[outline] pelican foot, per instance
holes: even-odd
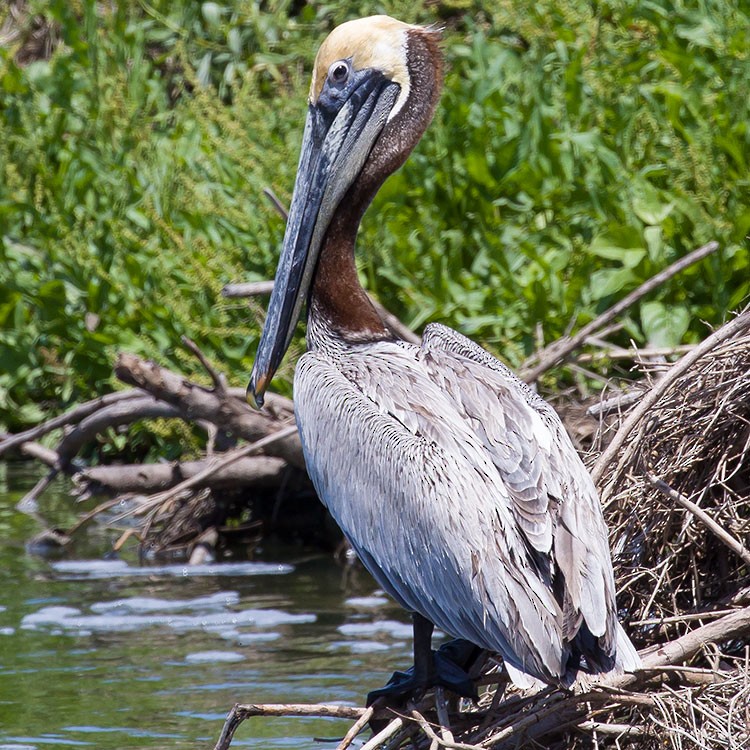
[[[460,696],[477,701],[478,697],[476,686],[465,670],[479,650],[474,644],[462,639],[454,639],[440,647],[437,651],[432,650],[433,668],[428,674],[418,675],[415,666],[406,671],[395,671],[386,686],[369,692],[366,705],[370,707],[377,699],[384,698],[387,705],[395,707],[404,703],[411,698],[417,699],[432,687],[441,686]]]

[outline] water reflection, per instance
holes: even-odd
[[[56,747],[135,748],[179,748],[212,747],[228,710],[236,702],[338,702],[361,704],[367,691],[384,683],[392,670],[410,664],[410,628],[404,614],[379,592],[364,573],[343,590],[341,572],[329,557],[292,547],[269,546],[259,561],[187,569],[181,565],[139,567],[134,560],[102,560],[111,543],[106,531],[97,528],[75,551],[76,558],[49,563],[25,552],[24,542],[40,529],[33,520],[15,511],[15,503],[37,478],[15,468],[6,471],[8,487],[0,489],[0,750]],[[312,737],[343,735],[347,722],[309,719],[254,719],[241,727],[232,746],[264,748],[321,748]],[[75,515],[63,484],[42,499],[41,513],[53,524],[67,527]]]

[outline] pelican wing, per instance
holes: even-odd
[[[615,608],[615,591],[607,533],[595,487],[555,411],[503,364],[469,339],[444,326],[433,324],[426,328],[422,346],[428,366],[436,375],[490,455],[509,492],[513,516],[527,541],[537,553],[549,556],[553,576],[562,575],[556,586],[563,599],[565,640],[573,640],[584,622],[599,644],[581,644],[584,652],[595,662],[599,648],[609,658],[614,657],[619,628]]]
[[[301,357],[295,376],[295,407],[309,473],[319,494],[376,580],[408,610],[419,612],[444,630],[502,654],[511,667],[547,681],[558,681],[564,674],[570,651],[561,631],[562,612],[548,581],[541,575],[518,519],[519,512],[492,455],[452,393],[426,366],[424,351],[411,345],[382,342],[362,346],[340,355],[312,351]]]

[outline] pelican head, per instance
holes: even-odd
[[[248,401],[258,409],[263,403],[263,394],[287,350],[304,302],[308,297],[319,258],[329,240],[335,219],[337,242],[350,242],[352,250],[360,218],[386,177],[402,165],[431,120],[440,91],[442,76],[442,59],[438,48],[439,34],[431,29],[403,23],[386,16],[374,16],[344,23],[325,39],[316,57],[309,96],[309,106],[293,196],[272,296],[248,388]]]

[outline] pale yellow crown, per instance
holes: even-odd
[[[410,78],[407,66],[407,34],[408,30],[423,31],[422,27],[406,24],[383,14],[350,21],[339,26],[332,31],[322,44],[316,57],[309,97],[310,104],[315,104],[320,95],[330,67],[334,62],[344,59],[350,59],[354,69],[359,70],[370,68],[381,71],[389,80],[401,85],[401,92],[392,113],[398,111],[409,94]]]

